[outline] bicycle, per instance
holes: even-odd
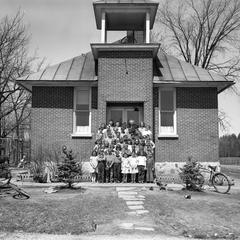
[[[5,177],[0,178],[0,192],[3,189],[8,189],[8,188],[12,189],[16,191],[16,194],[13,195],[13,198],[20,200],[25,200],[30,198],[30,195],[22,189],[16,185],[12,183],[11,182],[12,177],[10,172],[8,168],[8,166],[6,166],[5,161],[0,161],[1,166],[2,164],[1,169],[2,171],[0,175],[2,175]]]
[[[10,176],[10,178],[3,180],[5,181],[0,181],[0,189],[3,188],[10,188],[16,191],[17,193],[13,195],[13,198],[20,200],[26,200],[30,198],[30,195],[25,191],[16,185],[10,182],[12,178]]]
[[[202,188],[206,181],[207,180],[207,185],[212,186],[213,186],[216,192],[224,194],[228,193],[230,190],[232,185],[228,177],[224,174],[215,170],[217,170],[217,166],[214,166],[208,165],[207,168],[202,165],[199,162],[197,165],[198,169],[199,167],[200,173],[197,175],[196,179],[196,183],[195,183],[198,187]],[[202,175],[205,173],[209,174],[209,179],[205,179],[206,178]]]

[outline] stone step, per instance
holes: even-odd
[[[134,229],[134,224],[133,223],[125,222],[127,223],[123,223],[119,224],[119,227],[123,229]]]
[[[142,200],[137,198],[131,197],[129,198],[121,198],[125,201],[135,201]]]
[[[144,206],[142,205],[128,205],[128,208],[131,210],[144,210]]]
[[[131,222],[127,222],[119,224],[119,226],[121,229],[132,230],[148,231],[154,231],[156,230],[152,227],[150,227],[140,226]]]
[[[122,191],[117,193],[119,194],[117,195],[134,195],[139,194],[135,191]]]
[[[129,205],[142,205],[145,203],[142,201],[126,201],[126,204]]]
[[[156,230],[152,227],[146,227],[138,226],[134,226],[134,230],[148,231],[154,231]]]
[[[119,191],[117,192],[122,191],[132,191],[136,190],[136,187],[116,187],[116,191]]]
[[[147,214],[149,213],[149,211],[144,209],[139,209],[141,210],[136,210],[136,212],[138,215]]]
[[[130,212],[126,212],[127,215],[132,216],[137,216],[138,215],[136,211],[128,211]]]

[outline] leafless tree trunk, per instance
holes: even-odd
[[[187,62],[201,67],[205,69],[212,70],[223,73],[228,80],[239,79],[240,63],[240,46],[239,38],[240,28],[240,0],[166,0],[165,4],[161,5],[158,14],[158,29],[154,29],[160,33],[160,38],[164,38],[163,42],[164,48],[169,50],[177,56],[182,58]],[[165,32],[168,33],[166,38]],[[161,36],[162,31],[164,36]]]
[[[15,79],[26,74],[30,73],[31,65],[35,57],[28,57],[28,51],[29,37],[27,28],[23,25],[23,15],[18,11],[16,15],[12,19],[7,16],[0,21],[0,111],[0,137],[4,137],[6,136],[24,121],[29,115],[26,111],[28,105],[31,98],[30,94],[16,84]]]

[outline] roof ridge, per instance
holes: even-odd
[[[58,71],[60,67],[63,62],[62,62],[60,63],[59,63],[53,76],[52,80],[54,80],[55,76],[56,76],[57,72]]]
[[[74,59],[75,61],[76,57],[73,57],[71,61],[71,64],[69,68],[68,72],[66,76],[66,81],[69,77],[69,76],[71,69],[73,65]]]
[[[42,72],[39,78],[40,81],[43,75],[46,71],[47,67],[43,70],[42,71]],[[39,72],[39,71],[38,70],[38,72]]]
[[[179,62],[180,68],[181,68],[186,81],[187,81],[187,77],[185,73],[181,64],[181,62],[177,57],[178,64]]]
[[[171,69],[170,71],[170,66],[167,58],[167,54],[163,53],[164,56],[169,69],[169,71],[173,80],[174,80],[174,79]]]
[[[87,57],[88,52],[87,54],[82,55],[84,54],[81,55],[84,57],[84,60],[81,71],[80,70],[79,81],[81,78],[83,73],[83,69],[84,69]]]

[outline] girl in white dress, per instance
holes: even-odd
[[[131,173],[130,172],[130,169],[129,158],[127,153],[123,153],[121,167],[122,172],[123,176],[123,182],[126,183],[127,181],[127,174]]]
[[[92,155],[90,158],[90,168],[89,170],[91,174],[91,180],[92,182],[96,182],[96,176],[97,172],[98,160],[97,153],[98,152],[94,151],[93,150]]]
[[[138,160],[137,156],[135,152],[134,153],[133,151],[132,156],[129,157],[130,168],[131,178],[131,182],[134,183],[136,182],[136,175],[138,172]]]

